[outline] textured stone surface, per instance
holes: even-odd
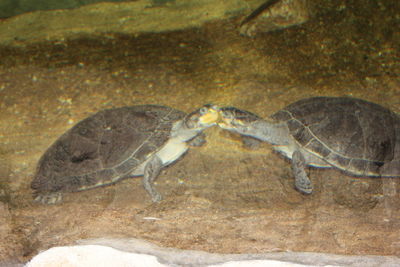
[[[279,267],[322,266],[396,266],[400,264],[400,258],[384,256],[351,256],[317,253],[304,253],[288,252],[257,254],[214,254],[201,251],[172,249],[160,247],[145,241],[134,239],[96,239],[92,240],[81,240],[77,242],[84,245],[79,245],[64,247],[55,247],[40,253],[31,260],[26,267],[51,267],[60,265],[73,267],[86,266],[108,265],[119,266],[179,266],[208,266],[212,267],[223,266],[229,267],[252,266],[275,266]]]
[[[6,18],[21,14],[23,13],[36,11],[41,10],[48,10],[61,9],[76,8],[85,5],[101,2],[106,2],[103,0],[0,0],[0,18]],[[123,2],[127,0],[107,0],[107,2]]]
[[[219,19],[228,18],[235,14],[238,14],[246,5],[244,0],[223,1],[205,0],[192,1],[184,0],[175,1],[164,5],[158,5],[150,0],[141,0],[137,1],[116,3],[99,3],[81,7],[82,8],[50,11],[39,11],[26,14],[22,16],[16,16],[0,22],[0,44],[12,44],[23,45],[26,43],[36,42],[44,39],[54,41],[54,40],[62,42],[66,38],[75,37],[84,34],[109,34],[113,33],[136,34],[147,32],[158,32],[178,30],[201,26],[203,23]]]
[[[310,12],[307,5],[307,0],[285,0],[273,1],[269,0],[264,3],[274,3],[269,8],[259,11],[260,6],[253,11],[242,23],[240,30],[240,34],[248,36],[253,36],[259,33],[263,33],[267,32],[286,28],[304,23],[308,20],[310,16]]]

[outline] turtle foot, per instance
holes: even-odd
[[[155,203],[157,203],[161,201],[162,200],[162,196],[158,193],[154,194],[152,196],[152,201]]]
[[[306,164],[305,161],[304,157],[299,150],[296,150],[292,155],[292,169],[295,179],[295,188],[302,193],[307,195],[311,194],[313,190],[313,186],[304,169]]]
[[[163,165],[161,160],[158,156],[154,156],[146,165],[144,171],[143,183],[144,187],[151,197],[153,202],[157,202],[161,201],[162,197],[157,191],[154,187],[153,183],[154,181],[157,177],[160,172]]]
[[[313,187],[309,179],[308,178],[306,179],[296,179],[295,184],[295,188],[300,192],[307,195],[311,194],[313,191]]]
[[[35,197],[34,201],[43,204],[49,204],[47,205],[57,204],[61,202],[62,200],[62,193],[58,192],[51,192],[53,193],[49,193],[39,194],[39,195]]]

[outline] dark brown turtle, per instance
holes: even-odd
[[[312,185],[305,171],[305,165],[320,167],[335,167],[353,176],[364,177],[400,177],[400,117],[388,109],[376,104],[359,99],[347,97],[315,97],[298,101],[277,112],[269,119],[263,119],[252,113],[232,107],[220,108],[221,120],[219,127],[272,144],[276,150],[282,153],[292,161],[292,168],[295,179],[295,187],[300,191],[307,194],[311,193],[313,189]]]
[[[188,148],[188,141],[198,145],[204,142],[201,134],[203,130],[215,124],[219,115],[214,106],[207,105],[187,115],[183,112],[166,106],[148,105],[134,106],[110,109],[101,111],[81,121],[56,140],[43,155],[39,161],[36,174],[31,184],[36,196],[37,201],[50,204],[60,202],[62,192],[71,192],[89,189],[114,183],[123,178],[131,176],[144,176],[143,181],[144,187],[152,197],[153,202],[160,201],[161,195],[153,188],[153,183],[162,168],[176,160],[184,154]]]

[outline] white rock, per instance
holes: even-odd
[[[109,247],[97,245],[84,245],[80,246],[54,247],[42,252],[33,258],[25,267],[104,267],[108,267],[112,266],[119,267],[163,267],[167,266],[158,262],[155,256],[131,253],[120,251]]]

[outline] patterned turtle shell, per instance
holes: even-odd
[[[381,106],[364,100],[347,97],[315,97],[298,101],[275,113],[272,118],[278,121],[283,121],[287,123],[291,135],[302,148],[324,160],[330,164],[350,174],[357,176],[386,177],[395,177],[400,176],[400,116]]]

